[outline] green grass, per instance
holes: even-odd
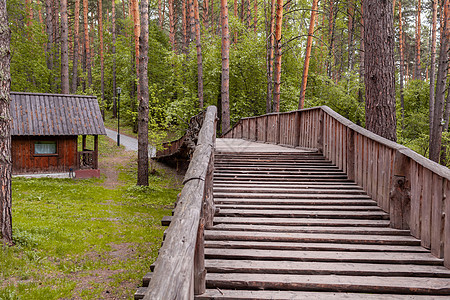
[[[115,189],[106,184],[107,178],[82,180],[60,179],[13,179],[13,231],[15,247],[0,246],[0,299],[101,299],[108,295],[117,298],[131,298],[143,275],[149,271],[151,263],[156,259],[164,228],[160,226],[160,220],[164,215],[168,215],[179,189],[173,181],[169,173],[157,169],[154,175],[150,175],[150,187],[136,187],[136,156],[116,147],[103,136],[100,140],[100,149],[103,155],[100,159],[100,165],[114,159],[112,166],[118,174]]]

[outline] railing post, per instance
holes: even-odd
[[[409,230],[410,214],[410,192],[411,188],[410,183],[410,159],[399,151],[397,150],[394,158],[393,177],[392,175],[390,194],[390,224],[392,228]]]
[[[264,142],[267,143],[268,141],[268,134],[269,128],[268,124],[269,116],[267,115],[263,118],[265,118],[265,122],[264,129],[265,127],[264,131],[265,129],[264,136]]]
[[[277,115],[277,119],[276,124],[277,127],[276,132],[276,144],[280,144],[281,136],[280,130],[281,130],[280,114],[278,111]]]
[[[300,144],[300,111],[296,111],[295,114],[295,119],[294,140],[294,147],[298,147]]]
[[[355,142],[354,135],[355,133],[353,129],[347,127],[347,175],[349,180],[355,181],[356,177],[355,176]]]
[[[197,235],[197,239],[195,247],[194,266],[194,295],[204,294],[206,290],[206,273],[204,257],[204,236],[205,220],[204,218],[200,218],[199,226]]]
[[[320,153],[323,153],[324,137],[324,125],[325,127],[324,120],[324,112],[321,108],[319,111],[319,128],[317,140],[317,148]]]

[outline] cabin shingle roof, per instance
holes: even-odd
[[[106,134],[102,117],[96,97],[91,96],[79,95],[49,94],[17,92],[11,92],[11,113],[12,121],[11,134],[17,136],[33,136],[78,135],[104,135]]]

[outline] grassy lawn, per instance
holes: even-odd
[[[136,154],[117,147],[105,137],[100,137],[100,168],[103,175],[100,179],[79,180],[65,179],[13,179],[13,222],[15,247],[0,246],[0,299],[131,299],[143,276],[150,269],[150,265],[156,258],[165,228],[160,226],[160,218],[169,214],[180,188],[179,183],[170,171],[157,167],[150,179],[150,187],[136,188]]]

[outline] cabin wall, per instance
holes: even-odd
[[[20,136],[12,136],[12,162],[13,174],[15,174],[49,172],[68,172],[70,168],[77,169],[77,136],[52,136],[48,137],[36,136],[28,136],[24,137]],[[36,141],[56,141],[57,153],[49,155],[35,155],[34,146]]]

